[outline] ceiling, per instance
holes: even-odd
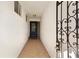
[[[36,16],[34,17],[40,17],[43,13],[45,9],[48,5],[50,2],[48,1],[22,1],[19,3],[21,3],[23,7],[26,12],[27,16],[32,17]]]

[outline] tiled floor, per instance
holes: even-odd
[[[19,58],[49,58],[49,56],[45,48],[40,40],[41,39],[29,39],[24,48],[19,56]]]

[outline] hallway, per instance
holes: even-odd
[[[0,8],[1,6],[0,11],[0,58],[18,58],[16,57],[21,58],[55,58],[56,56],[56,1],[4,1],[6,2],[2,1],[4,2],[0,2]],[[37,37],[41,39],[28,39],[28,38],[32,37],[31,38]]]
[[[45,48],[41,42],[40,39],[29,39],[24,48],[21,52],[19,56],[19,58],[49,58],[49,56]]]

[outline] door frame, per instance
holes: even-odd
[[[31,33],[31,27],[32,29],[31,24],[32,23],[36,23],[36,28],[38,23],[37,21],[30,21],[30,38],[32,38]],[[37,27],[36,29],[36,39],[37,37]]]

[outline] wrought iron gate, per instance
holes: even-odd
[[[57,0],[56,5],[56,56],[59,57],[63,58],[63,57],[71,58],[74,56],[70,55],[72,52],[77,59],[79,56],[79,2],[77,1],[67,1],[63,2],[65,1],[58,2]],[[64,52],[66,55],[64,56]]]

